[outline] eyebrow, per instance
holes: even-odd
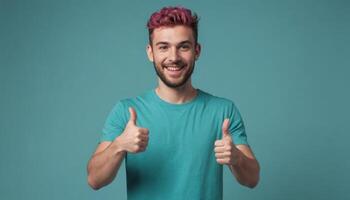
[[[179,45],[186,44],[191,44],[193,43],[189,40],[186,40],[181,42],[180,41]]]
[[[177,45],[187,44],[191,44],[193,43],[189,40],[186,40],[181,42]],[[161,42],[157,42],[155,45],[155,46],[162,45],[167,45],[170,43],[162,41]]]
[[[154,45],[156,46],[161,45],[166,45],[170,43],[167,42],[158,42]]]

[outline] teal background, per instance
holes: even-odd
[[[89,188],[86,181],[86,165],[97,144],[107,114],[118,99],[137,95],[146,90],[156,86],[156,76],[152,64],[147,60],[145,50],[147,39],[146,21],[152,12],[166,5],[184,5],[196,11],[200,17],[199,40],[202,45],[202,53],[193,76],[193,85],[217,96],[227,97],[235,101],[245,121],[249,141],[261,165],[261,180],[258,186],[253,190],[239,186],[226,167],[224,173],[224,199],[266,199],[270,200],[289,199],[350,199],[349,185],[350,173],[349,144],[350,60],[350,2],[345,0],[313,1],[307,0],[291,1],[133,1],[28,1],[0,0],[0,109],[0,122],[0,199],[126,199],[125,172],[123,166],[113,183],[97,192]]]

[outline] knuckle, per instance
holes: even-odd
[[[136,138],[140,140],[142,140],[143,136],[142,138],[142,135],[137,135]]]
[[[135,143],[139,143],[141,140],[139,138],[135,138],[134,141]]]

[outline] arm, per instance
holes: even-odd
[[[108,184],[113,181],[122,162],[125,156],[126,152],[122,150],[119,147],[117,140],[111,142],[104,142],[100,143],[96,150],[94,154],[89,161],[87,169],[88,173],[88,183],[93,189],[97,190]]]
[[[229,119],[225,119],[223,123],[222,129],[223,135],[222,139],[215,142],[215,148],[214,148],[216,159],[218,163],[224,165],[228,165],[231,171],[234,175],[239,183],[248,187],[253,188],[257,185],[259,181],[259,177],[260,169],[258,162],[255,158],[251,149],[246,145],[235,145],[233,139],[230,134],[228,129],[229,125]]]
[[[91,158],[89,162],[87,167],[88,175],[88,183],[93,189],[97,190],[108,184],[113,181],[122,162],[127,152],[133,153],[137,153],[145,151],[148,144],[148,134],[149,132],[147,128],[137,127],[136,124],[136,113],[134,109],[130,107],[129,110],[130,114],[130,118],[123,132],[120,136],[116,137],[113,142],[102,142],[97,148],[94,154]]]
[[[237,160],[237,162],[233,162],[233,164],[229,165],[228,165],[231,171],[234,175],[239,183],[248,187],[253,188],[258,184],[259,180],[259,175],[260,169],[258,161],[255,158],[249,146],[245,145],[236,145],[235,151],[237,152],[232,154],[237,156],[235,157],[237,158],[232,158]]]

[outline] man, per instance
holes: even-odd
[[[88,164],[88,183],[94,189],[98,189],[110,183],[115,177],[124,157],[127,176],[127,191],[128,199],[136,200],[143,199],[168,199],[222,199],[223,166],[227,165],[239,183],[251,188],[257,185],[259,178],[259,166],[248,144],[243,121],[238,110],[232,101],[224,98],[214,96],[199,89],[195,89],[191,83],[191,75],[194,69],[195,62],[199,57],[201,49],[200,45],[197,41],[197,28],[198,20],[197,16],[187,9],[182,7],[166,7],[157,12],[153,13],[148,22],[149,36],[149,44],[147,48],[148,59],[153,62],[158,78],[158,87],[133,98],[129,98],[118,101],[107,118],[99,144],[94,154]]]

